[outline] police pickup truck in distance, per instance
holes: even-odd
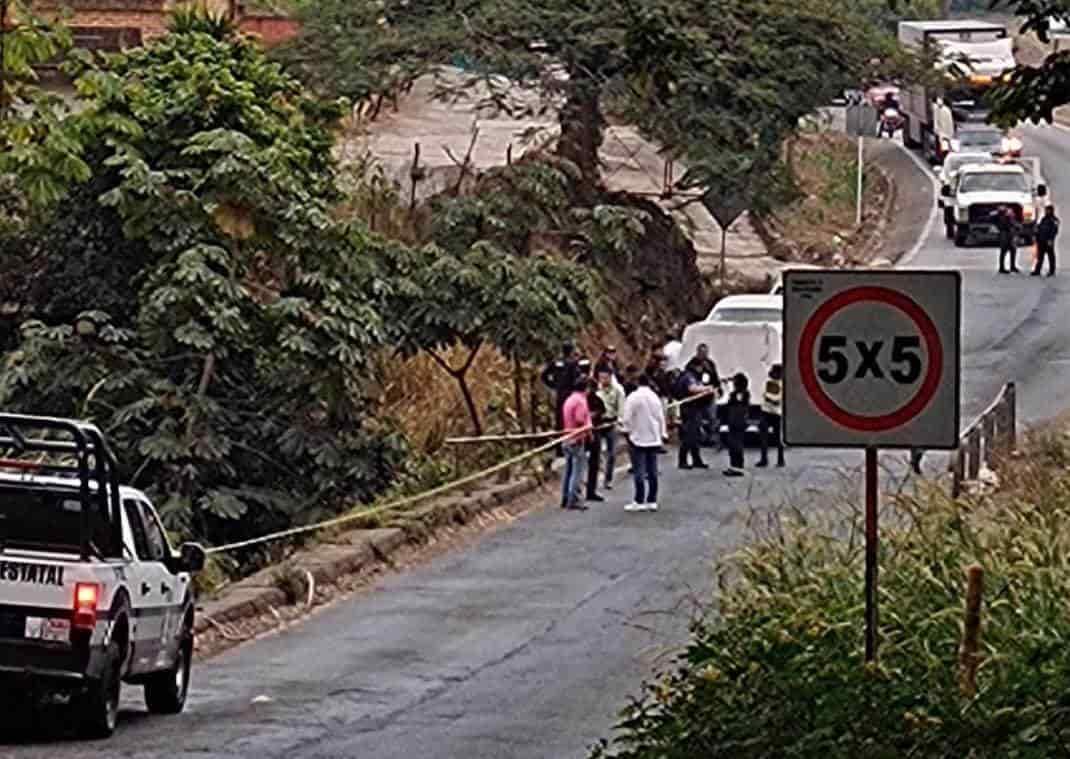
[[[992,239],[998,237],[995,215],[1000,208],[1006,206],[1012,209],[1019,225],[1019,235],[1027,245],[1032,243],[1036,224],[1040,217],[1047,188],[1040,178],[1035,163],[1030,164],[1028,158],[1005,162],[967,165],[960,168],[952,184],[941,187],[942,203],[951,212],[945,215],[949,236],[953,236],[955,245],[960,247],[978,239]]]
[[[174,553],[151,503],[142,492],[117,484],[116,463],[101,433],[91,425],[73,420],[0,414],[0,700],[33,707],[56,704],[72,708],[79,731],[85,737],[110,737],[116,726],[122,682],[143,686],[149,711],[175,714],[183,709],[188,691],[193,640],[194,597],[190,574],[203,568],[206,553],[198,544],[186,544]]]

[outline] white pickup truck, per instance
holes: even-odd
[[[116,728],[122,682],[144,686],[147,707],[155,713],[177,713],[183,709],[188,691],[193,642],[194,596],[190,575],[204,567],[205,550],[192,542],[173,552],[153,506],[141,491],[118,485],[115,460],[100,432],[92,425],[72,420],[0,413],[0,698],[34,706],[70,706],[80,733],[86,737],[109,737]]]
[[[1006,162],[965,165],[960,168],[952,183],[941,188],[942,203],[951,212],[945,215],[949,235],[953,237],[956,246],[964,246],[977,239],[991,239],[998,236],[995,220],[995,211],[1004,206],[1012,208],[1019,225],[1019,235],[1026,244],[1032,244],[1036,224],[1042,212],[1047,189],[1039,173],[1039,162],[1034,159],[1022,158]]]

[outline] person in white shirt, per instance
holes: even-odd
[[[638,380],[638,389],[626,397],[620,421],[628,439],[632,457],[635,494],[634,502],[625,507],[625,511],[657,511],[658,479],[657,465],[658,453],[668,436],[664,411],[659,397],[651,387],[651,379],[644,373]]]

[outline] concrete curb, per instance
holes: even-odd
[[[390,565],[391,556],[407,545],[421,543],[446,526],[467,524],[482,513],[508,506],[519,498],[544,486],[561,464],[555,461],[547,474],[529,475],[510,482],[486,484],[467,493],[444,497],[412,510],[399,512],[393,520],[401,525],[372,529],[357,529],[341,532],[322,539],[315,545],[298,551],[286,559],[224,588],[218,596],[198,603],[194,634],[199,635],[221,625],[227,625],[264,615],[293,603],[280,587],[277,579],[281,571],[310,572],[317,586],[331,585],[343,577],[356,574],[378,565]]]

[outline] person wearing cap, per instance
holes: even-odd
[[[608,369],[611,373],[615,381],[619,383],[621,379],[620,369],[618,363],[617,352],[615,346],[611,345],[606,345],[595,364],[595,373],[596,377],[603,369]]]
[[[541,378],[545,386],[555,393],[555,430],[564,430],[563,409],[566,401],[572,392],[580,375],[579,361],[576,356],[575,346],[572,341],[567,341],[563,344],[561,357],[548,363],[542,372]]]

